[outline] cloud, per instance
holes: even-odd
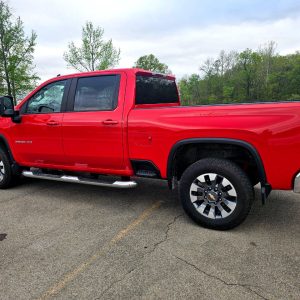
[[[59,0],[24,1],[18,0],[11,0],[10,4],[14,9],[16,15],[20,15],[28,32],[33,29],[38,33],[38,45],[35,53],[37,70],[43,80],[55,76],[59,73],[63,74],[74,72],[67,68],[62,56],[67,47],[68,42],[80,39],[82,25],[88,20],[105,29],[105,38],[112,38],[115,46],[120,47],[121,51],[120,67],[131,67],[140,56],[151,53],[155,54],[161,61],[169,65],[170,69],[179,77],[185,74],[197,73],[200,64],[208,57],[214,57],[223,49],[227,51],[234,50],[242,50],[246,48],[256,48],[260,45],[272,40],[278,43],[278,52],[285,54],[300,49],[300,43],[294,30],[300,26],[300,3],[295,0],[262,1],[256,0],[228,0],[224,1],[196,0],[185,1],[181,0],[127,0],[97,1],[87,0],[83,1]]]
[[[237,25],[213,25],[202,28],[188,28],[180,30],[171,36],[167,36],[157,37],[154,43],[147,40],[134,41],[128,42],[124,41],[122,45],[123,55],[125,51],[125,57],[138,57],[146,53],[155,53],[164,62],[168,64],[170,68],[179,78],[185,74],[198,73],[199,66],[207,57],[216,57],[221,50],[229,51],[234,50],[241,51],[247,48],[257,49],[260,45],[264,45],[267,42],[273,40],[278,44],[278,52],[284,54],[293,52],[300,49],[300,41],[294,33],[294,28],[299,28],[300,24],[300,18],[294,19],[286,18],[281,20],[262,22],[257,21],[251,22],[244,22]],[[125,66],[129,61],[125,60],[120,63]]]

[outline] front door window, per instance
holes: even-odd
[[[51,113],[61,112],[61,106],[64,93],[67,81],[68,80],[64,80],[49,84],[45,86],[34,95],[28,102],[26,112],[28,114]]]

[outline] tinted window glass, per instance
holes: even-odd
[[[82,111],[113,110],[117,105],[119,85],[119,75],[104,75],[106,76],[89,77],[83,78],[79,78],[78,81],[75,96],[74,107],[74,111]]]
[[[178,96],[176,84],[174,80],[159,77],[136,75],[136,104],[148,104],[171,103],[176,103],[180,101]]]
[[[67,81],[65,79],[64,81],[60,81],[49,84],[41,89],[33,96],[28,101],[26,113],[46,113],[61,112],[61,105]]]

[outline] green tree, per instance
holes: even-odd
[[[0,0],[0,92],[3,94],[7,94],[13,97],[15,102],[17,97],[21,97],[35,86],[38,79],[37,75],[34,73],[33,56],[37,35],[33,30],[30,36],[25,36],[23,23],[19,17],[15,19],[12,14],[11,9],[6,2]]]
[[[114,47],[111,39],[107,41],[103,41],[104,29],[100,27],[95,27],[91,22],[87,22],[82,29],[82,46],[77,47],[74,42],[69,43],[67,52],[65,52],[63,56],[69,67],[71,67],[81,72],[87,71],[102,70],[106,69],[111,68],[117,65],[120,59],[120,49],[117,49]]]
[[[194,74],[183,78],[179,82],[179,88],[184,104],[232,103],[244,102],[298,100],[300,99],[300,52],[287,55],[279,55],[275,53],[275,42],[269,42],[257,50],[247,49],[239,53],[233,51],[228,53],[222,50],[216,59],[210,58],[204,61],[200,68],[200,76]]]
[[[146,70],[147,70],[158,73],[167,74],[171,74],[171,71],[166,64],[160,62],[157,57],[156,57],[152,54],[148,54],[150,55],[141,56],[135,63],[133,67],[136,68],[140,68]]]
[[[260,47],[259,51],[258,52],[262,58],[261,71],[261,80],[264,82],[263,87],[262,95],[264,98],[268,98],[271,96],[270,91],[269,83],[270,79],[270,75],[272,72],[274,61],[275,56],[276,44],[274,41],[269,41],[264,47]]]
[[[244,92],[243,98],[246,100],[251,100],[256,98],[254,94],[257,94],[257,88],[258,80],[257,82],[258,76],[257,77],[258,73],[259,66],[262,60],[260,55],[256,52],[254,52],[250,49],[247,49],[239,54],[239,63],[241,78],[243,81],[244,88],[245,94]]]
[[[200,76],[197,74],[192,74],[191,76],[182,78],[179,82],[178,85],[181,98],[181,101],[183,105],[188,105],[197,104],[197,102],[201,97]]]

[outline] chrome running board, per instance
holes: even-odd
[[[83,184],[90,185],[109,187],[126,189],[127,188],[133,188],[137,186],[137,183],[134,181],[120,181],[108,182],[102,181],[95,179],[83,178],[75,176],[63,175],[56,175],[44,173],[39,171],[37,172],[27,171],[23,171],[22,174],[25,177],[43,179],[55,181],[59,181],[66,182]]]

